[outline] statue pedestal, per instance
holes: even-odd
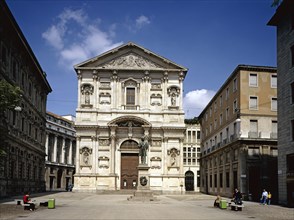
[[[153,193],[150,189],[150,181],[149,174],[148,172],[150,167],[148,165],[144,164],[139,164],[138,168],[137,166],[138,172],[138,183],[137,190],[134,192],[134,196],[129,197],[128,200],[141,201],[154,201],[155,199],[154,195],[153,197]]]

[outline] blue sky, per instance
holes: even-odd
[[[96,0],[88,1],[74,0],[7,0],[8,5],[47,76],[53,91],[48,97],[47,110],[60,115],[75,114],[77,103],[77,76],[72,66],[100,54],[119,45],[132,41],[189,69],[184,82],[184,103],[186,118],[191,118],[198,115],[238,64],[276,66],[276,35],[275,28],[266,25],[275,11],[271,6],[272,0],[180,0],[176,1],[162,0]]]

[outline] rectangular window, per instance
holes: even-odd
[[[229,172],[226,172],[226,187],[229,188],[230,186],[230,181]]]
[[[257,74],[255,74],[251,73],[249,76],[249,86],[252,87],[257,87],[258,85],[258,81]]]
[[[252,110],[257,110],[258,108],[258,98],[254,96],[250,96],[249,103],[249,109]]]
[[[224,174],[220,173],[220,187],[223,188],[223,175]]]
[[[221,108],[222,106],[223,101],[222,98],[222,94],[220,97],[220,102],[219,100],[220,106]]]
[[[228,100],[229,96],[229,88],[226,88],[226,100]]]
[[[248,134],[249,138],[257,138],[258,136],[258,121],[256,120],[250,120],[250,127],[249,136]]]
[[[291,85],[291,103],[294,104],[294,82],[292,82]]]
[[[233,104],[233,109],[235,113],[238,109],[237,102],[237,101],[235,100]]]
[[[217,174],[214,174],[214,187],[217,187]]]
[[[224,115],[220,114],[220,125],[222,125],[223,121],[223,116]]]
[[[212,187],[212,175],[210,175],[210,187]]]
[[[291,48],[291,67],[293,67],[294,65],[294,44]]]
[[[200,131],[197,131],[197,140],[200,140]]]
[[[292,141],[294,141],[294,120],[291,120],[292,134]]]
[[[272,126],[271,138],[277,139],[277,134],[278,130],[277,126],[278,128],[277,123],[277,121],[272,121],[272,125],[271,128]]]
[[[135,105],[135,88],[127,88],[126,91],[126,105]]]
[[[277,111],[277,98],[272,98],[271,103],[271,110],[273,111]]]
[[[277,88],[277,75],[271,75],[271,88]]]
[[[237,80],[236,77],[233,81],[233,92],[237,91]]]
[[[229,108],[227,108],[226,111],[226,120],[228,120],[229,116]]]

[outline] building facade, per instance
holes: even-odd
[[[183,163],[183,147],[185,126],[184,121],[184,113],[182,104],[183,94],[183,81],[187,72],[187,69],[142,47],[130,42],[75,66],[78,78],[78,107],[76,111],[76,132],[77,136],[76,169],[74,191],[88,191],[134,189],[138,187],[138,175],[139,153],[138,144],[143,136],[149,142],[149,148],[147,153],[148,183],[152,191],[166,191],[181,192],[185,179]]]
[[[74,118],[70,120],[66,118],[47,111],[46,116],[46,167],[45,171],[46,189],[47,191],[58,190],[68,190],[70,186],[74,184],[74,180],[73,176],[75,173],[75,166],[76,144],[76,133],[74,127]]]
[[[267,25],[277,26],[277,61],[278,67],[277,71],[279,76],[278,79],[278,145],[279,150],[278,159],[278,170],[279,192],[279,203],[284,204],[290,207],[294,207],[294,15],[294,2],[289,0],[284,0],[277,9],[275,14],[271,19]]]
[[[183,153],[183,164],[185,177],[185,181],[183,186],[186,192],[192,192],[194,191],[199,192],[200,188],[200,140],[201,142],[200,135],[200,124],[190,124],[186,123],[186,128],[184,140]]]
[[[5,143],[1,143],[5,149],[6,155],[1,157],[0,170],[0,196],[3,197],[22,193],[26,191],[35,192],[45,191],[44,171],[45,157],[45,129],[46,119],[45,121],[47,95],[51,92],[51,88],[40,65],[4,0],[0,2],[0,79],[5,80],[12,85],[20,87],[22,94],[20,106],[21,111],[8,111],[7,109],[1,117],[1,130],[6,132],[7,135]]]
[[[276,68],[272,67],[239,65],[228,78],[199,116],[202,131],[201,148],[201,164],[200,168],[201,184],[200,190],[205,193],[229,197],[233,197],[234,189],[237,188],[243,193],[245,199],[259,201],[262,190],[266,189],[274,195],[277,195],[277,77]]]

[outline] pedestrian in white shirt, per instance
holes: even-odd
[[[266,203],[268,196],[268,192],[264,189],[262,193],[261,200],[261,204],[266,205]]]

